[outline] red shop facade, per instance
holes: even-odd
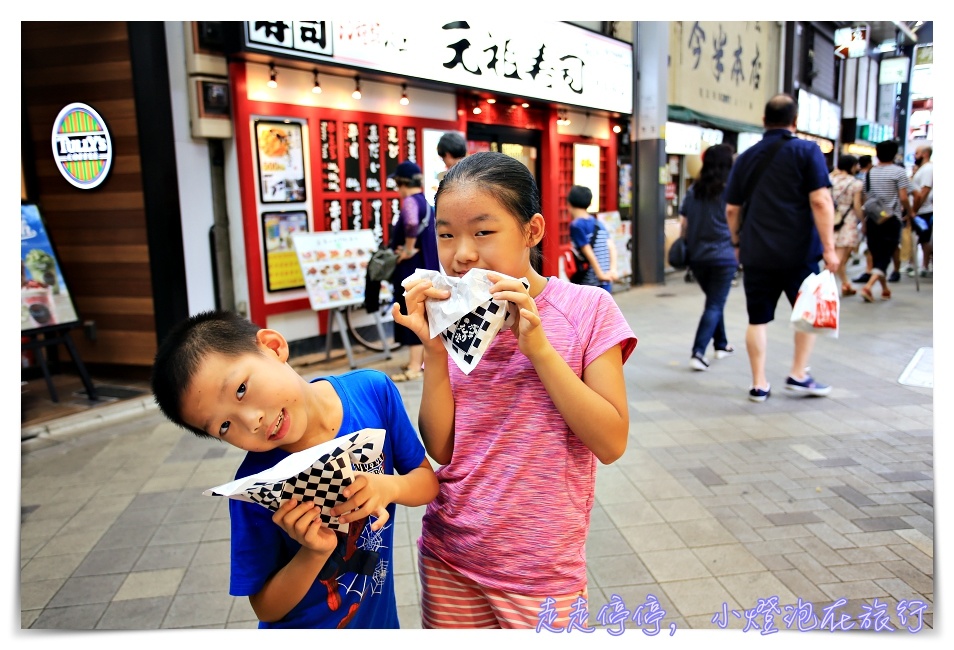
[[[282,330],[292,342],[327,332],[329,312],[313,309],[295,255],[283,242],[288,231],[327,232],[369,229],[377,244],[387,242],[389,226],[399,207],[398,193],[387,177],[402,160],[415,161],[424,171],[426,196],[431,203],[444,166],[436,152],[437,139],[448,130],[465,134],[469,152],[499,150],[524,162],[537,178],[547,230],[543,243],[543,273],[558,276],[560,252],[569,246],[569,218],[565,196],[574,182],[591,186],[600,212],[619,209],[618,132],[627,126],[632,109],[632,46],[566,23],[544,23],[512,29],[469,21],[417,21],[410,23],[307,21],[222,23],[228,62],[227,89],[234,140],[234,183],[228,192],[232,254],[235,277],[236,303],[247,305],[247,316],[257,324]],[[214,92],[203,95],[211,107]]]

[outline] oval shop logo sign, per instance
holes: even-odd
[[[105,180],[111,165],[113,154],[110,136],[103,119],[92,107],[81,103],[73,103],[64,107],[55,120],[52,135],[53,154],[59,171],[68,182],[79,189],[92,189],[98,186]]]

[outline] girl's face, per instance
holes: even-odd
[[[489,192],[469,184],[462,184],[441,195],[436,220],[439,258],[446,274],[460,277],[474,267],[495,271],[514,277],[525,277],[531,273],[530,250],[542,239],[544,231],[544,219],[538,212],[529,223],[523,224]]]

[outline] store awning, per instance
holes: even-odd
[[[714,116],[702,113],[686,107],[675,105],[668,105],[668,119],[674,121],[689,123],[693,123],[708,127],[739,132],[748,132],[761,133],[765,130],[763,126],[750,124],[734,120]]]

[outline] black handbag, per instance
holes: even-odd
[[[687,267],[689,263],[688,249],[685,238],[686,237],[680,236],[671,243],[668,253],[668,262],[671,267],[677,270],[681,270]]]

